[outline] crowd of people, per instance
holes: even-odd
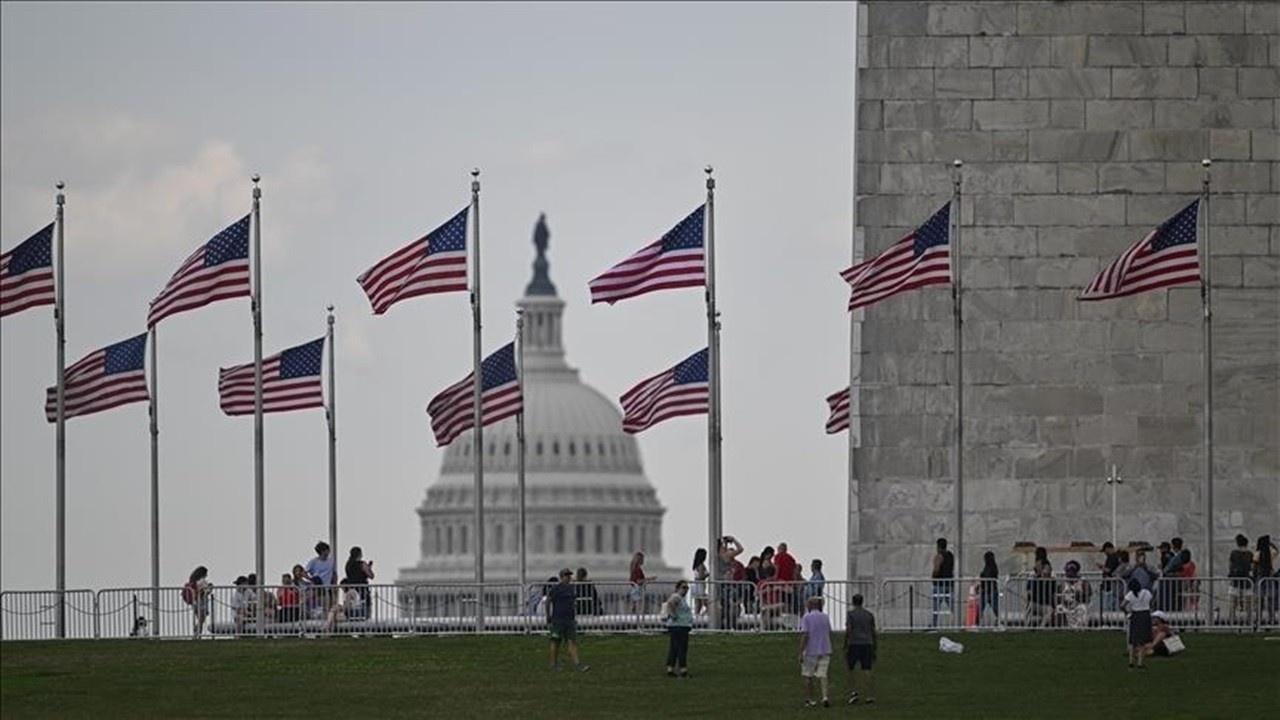
[[[574,671],[585,672],[590,667],[581,661],[576,618],[587,600],[587,607],[596,602],[593,586],[588,582],[574,582],[580,578],[585,579],[581,568],[577,574],[564,567],[544,588],[540,601],[548,626],[550,670],[562,670],[562,655],[567,655]],[[824,610],[825,600],[820,587],[815,593],[803,595],[805,611],[798,623],[799,660],[805,691],[805,707],[830,706],[828,673],[832,653],[832,625]],[[850,690],[846,703],[875,703],[872,669],[876,658],[877,635],[874,615],[864,607],[862,595],[854,594],[847,617],[843,651],[850,676]],[[706,597],[690,599],[690,581],[682,578],[676,581],[672,593],[661,606],[661,616],[669,637],[666,659],[666,674],[674,679],[690,677],[688,660],[690,640],[696,613],[706,611]],[[746,569],[736,558],[743,552],[740,544],[729,535],[719,542],[720,577],[724,579],[723,587],[739,587],[747,581],[733,579],[739,568]],[[784,543],[775,552],[766,553],[774,570],[758,582],[767,583],[776,575],[795,578],[798,566],[788,553]],[[649,578],[642,573],[643,555],[638,553],[631,562],[632,589],[639,588],[641,596]],[[695,582],[706,587],[711,575],[705,566],[706,552],[701,548],[694,557]],[[815,570],[808,580],[774,580],[774,584],[785,582],[803,582],[807,593],[811,582],[823,583],[820,560],[814,562]],[[815,696],[815,690],[820,690],[820,698]]]
[[[260,612],[265,622],[290,623],[305,620],[323,620],[330,631],[344,620],[367,618],[370,604],[369,582],[374,578],[373,562],[365,559],[361,547],[352,547],[344,567],[344,574],[339,582],[336,562],[328,543],[321,541],[315,545],[315,556],[304,565],[296,563],[288,573],[283,573],[277,586],[260,586],[256,573],[237,576],[231,584],[235,589],[230,601],[236,633],[242,632],[247,625],[256,622]],[[201,636],[208,619],[213,588],[206,566],[197,566],[182,587],[182,600],[193,609],[193,636]]]
[[[790,552],[787,542],[780,542],[776,548],[766,545],[758,555],[750,556],[745,564],[740,561],[745,549],[736,537],[725,535],[718,544],[714,577],[706,565],[707,553],[702,547],[695,552],[692,568],[697,589],[694,596],[696,613],[701,614],[707,610],[712,584],[717,586],[719,605],[724,615],[722,622],[729,628],[734,628],[743,613],[758,613],[765,628],[775,627],[785,615],[801,615],[807,599],[822,596],[825,588],[825,579],[822,560],[815,558],[810,562],[808,579],[803,575],[802,566]]]
[[[1097,592],[1100,612],[1123,611],[1122,600],[1133,582],[1152,593],[1152,610],[1167,614],[1199,611],[1202,593],[1197,565],[1183,539],[1177,536],[1152,547],[1117,548],[1111,541],[1103,543],[1101,560],[1089,579],[1079,560],[1071,559],[1056,574],[1046,547],[1034,547],[1032,567],[1024,582],[1023,623],[1030,626],[1082,628],[1090,625],[1090,605]],[[1269,535],[1260,536],[1252,550],[1245,535],[1237,535],[1228,563],[1229,623],[1251,616],[1255,604],[1271,623],[1280,607],[1280,582],[1264,584],[1259,580],[1278,577],[1275,558],[1278,552]],[[930,627],[935,627],[944,616],[959,612],[955,560],[945,538],[938,538],[930,569],[931,585]],[[970,604],[964,623],[970,625],[1000,624],[1001,578],[994,552],[986,551],[977,582],[970,585]]]

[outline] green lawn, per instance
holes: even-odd
[[[0,714],[7,720],[25,717],[190,717],[369,716],[555,718],[654,717],[789,717],[798,712],[900,718],[1249,718],[1269,716],[1280,701],[1274,674],[1280,665],[1280,641],[1257,635],[1187,635],[1188,653],[1173,659],[1152,659],[1146,672],[1127,671],[1120,633],[955,634],[967,647],[963,656],[939,654],[936,634],[884,636],[877,671],[880,687],[877,705],[804,711],[793,636],[693,637],[690,654],[692,679],[675,681],[662,674],[666,643],[664,636],[584,636],[583,651],[589,673],[549,673],[542,637],[439,637],[296,640],[130,641],[7,643],[0,646]],[[844,671],[833,663],[833,694],[841,695],[848,684]]]

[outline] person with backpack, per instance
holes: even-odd
[[[209,614],[209,599],[212,592],[212,587],[208,580],[208,569],[204,566],[199,566],[191,572],[188,581],[182,586],[181,595],[184,603],[191,607],[193,612],[193,637],[198,638],[203,634],[204,626]]]

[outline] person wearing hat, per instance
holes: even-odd
[[[564,568],[559,573],[557,583],[548,589],[546,603],[549,626],[550,646],[550,664],[553,671],[560,670],[559,653],[561,644],[567,645],[568,654],[576,670],[584,673],[590,667],[580,663],[576,636],[576,591],[572,584],[573,574],[572,569]]]
[[[1145,654],[1166,657],[1181,651],[1184,647],[1178,634],[1171,624],[1169,616],[1163,611],[1155,611],[1152,615],[1153,626],[1152,631],[1152,641],[1145,650]]]

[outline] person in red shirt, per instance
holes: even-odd
[[[293,577],[287,573],[282,575],[282,584],[278,592],[278,617],[283,622],[294,622],[301,619],[300,608],[300,596],[297,588],[293,583]]]
[[[800,613],[800,600],[802,593],[798,592],[799,587],[791,584],[803,580],[800,576],[799,564],[789,552],[787,543],[780,542],[774,560],[776,571],[776,580],[784,584],[780,587],[785,605],[791,608],[791,612]]]
[[[800,580],[798,573],[798,564],[794,557],[789,554],[787,543],[783,542],[778,545],[776,554],[772,560],[776,569],[776,579],[783,582],[794,582]]]

